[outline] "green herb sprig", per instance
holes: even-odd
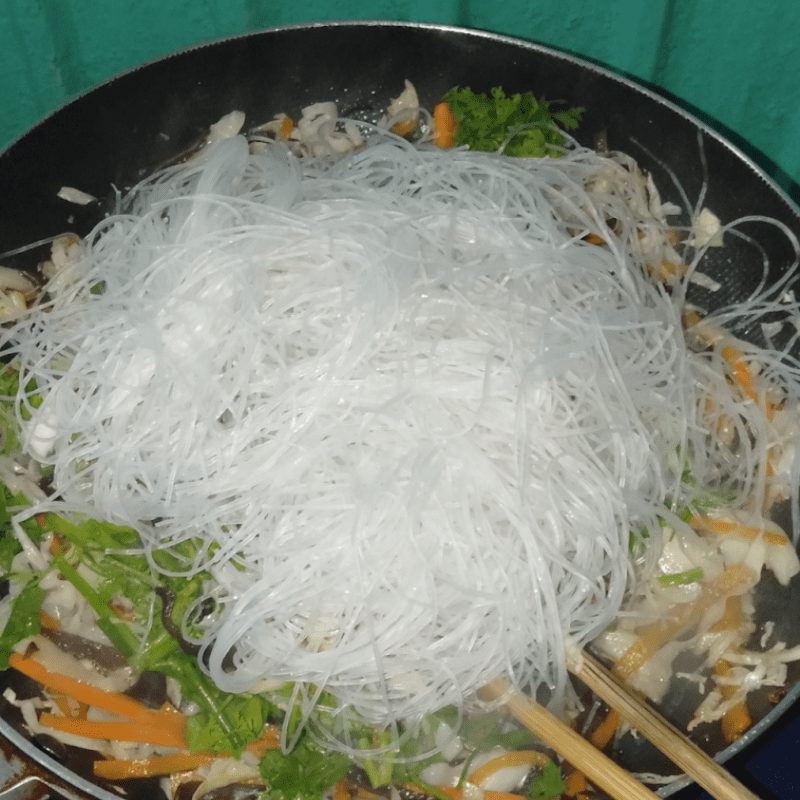
[[[561,110],[552,110],[550,101],[538,99],[530,92],[508,95],[499,87],[492,89],[490,94],[478,94],[467,88],[456,87],[446,93],[443,99],[449,106],[457,125],[454,135],[454,146],[465,145],[474,150],[493,152],[502,151],[505,155],[521,157],[558,157],[563,155],[564,137],[560,129],[573,130],[578,126],[584,109],[579,107]]]

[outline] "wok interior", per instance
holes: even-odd
[[[47,118],[0,156],[0,253],[66,232],[86,235],[110,206],[117,190],[123,191],[159,165],[171,161],[195,145],[210,124],[234,109],[246,112],[246,128],[257,126],[282,110],[292,115],[311,102],[335,100],[342,115],[374,121],[408,78],[415,85],[422,105],[430,108],[453,85],[463,85],[483,92],[500,85],[508,92],[529,90],[550,100],[586,108],[577,139],[591,147],[597,134],[605,133],[611,149],[627,151],[652,173],[663,198],[685,207],[682,192],[693,205],[705,190],[703,203],[725,222],[747,215],[772,216],[800,236],[800,218],[790,202],[739,152],[675,107],[643,89],[572,56],[495,35],[436,26],[387,23],[348,23],[293,27],[217,42],[147,65],[104,84]],[[789,239],[772,226],[753,221],[746,228],[763,250],[729,235],[724,251],[710,253],[703,270],[723,286],[718,292],[697,289],[693,299],[709,311],[746,297],[760,283],[765,254],[770,264],[772,282],[789,266],[794,255]],[[767,576],[758,589],[759,617],[778,621],[777,634],[790,646],[800,643],[800,620],[787,616],[784,609],[800,607],[800,589],[796,581],[786,590]],[[671,775],[675,769],[646,742],[625,737],[616,756],[623,766]],[[665,715],[680,726],[686,724],[700,698],[688,681],[677,681],[664,706]],[[764,690],[753,701],[754,718],[769,723],[790,701],[777,708]],[[99,202],[77,207],[56,197],[61,186],[72,186],[97,197]],[[46,246],[2,259],[6,265],[31,270],[47,250]],[[725,749],[715,726],[704,726],[695,740],[713,755]],[[787,688],[800,682],[800,666],[791,664]],[[738,332],[757,339],[759,330]],[[154,787],[146,786],[138,794],[145,797]],[[39,759],[39,751],[31,746],[28,754]],[[688,225],[688,213],[678,223]]]

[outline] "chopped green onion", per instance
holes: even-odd
[[[704,575],[703,571],[701,567],[696,567],[679,573],[675,573],[659,576],[657,579],[660,586],[665,587],[676,586],[702,582]]]

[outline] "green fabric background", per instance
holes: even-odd
[[[796,200],[800,198],[796,182],[800,181],[800,91],[797,86],[800,63],[800,2],[793,0],[564,0],[556,2],[465,0],[321,0],[279,4],[272,0],[139,0],[125,4],[111,0],[0,0],[0,148],[6,146],[35,122],[77,94],[119,72],[193,44],[268,27],[312,20],[347,19],[413,20],[469,26],[530,39],[565,49],[661,88],[746,149]]]

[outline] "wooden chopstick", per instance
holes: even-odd
[[[505,679],[497,679],[481,689],[479,697],[488,701],[501,700],[517,720],[571,764],[580,769],[595,786],[604,790],[615,800],[657,800],[657,796],[629,773],[610,759],[562,721],[538,703],[515,689]]]
[[[718,800],[758,800],[758,797],[656,712],[626,685],[584,650],[567,659],[570,672],[578,678],[645,737],[712,796]]]

